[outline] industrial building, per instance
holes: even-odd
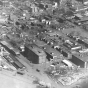
[[[69,60],[76,65],[82,68],[88,68],[88,61],[87,57],[84,57],[76,55],[72,55],[72,58],[70,59]]]
[[[22,55],[28,59],[31,63],[38,64],[44,63],[46,60],[46,55],[43,50],[42,50],[34,45],[29,46],[31,45],[27,46],[25,46],[25,51],[20,53],[22,54]]]

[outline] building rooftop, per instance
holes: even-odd
[[[46,43],[37,39],[36,39],[34,43],[38,46],[43,47],[41,46],[48,45]]]
[[[62,56],[62,54],[58,53],[60,52],[52,48],[48,45],[47,45],[43,47],[43,50],[52,56],[57,58],[61,58]]]
[[[73,55],[79,59],[84,62],[88,62],[88,58],[87,54],[85,55],[81,54],[79,55],[77,54]]]
[[[29,46],[31,45],[28,46],[30,50],[31,50],[36,54],[39,56],[46,56],[45,52],[40,48],[39,48],[35,45],[33,45]]]

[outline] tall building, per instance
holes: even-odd
[[[28,59],[31,63],[36,64],[40,64],[45,62],[46,60],[46,55],[43,50],[34,45],[30,46],[25,45],[27,46],[25,46],[25,51],[20,53],[22,54],[22,55]]]

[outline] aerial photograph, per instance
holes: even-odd
[[[0,88],[88,88],[88,0],[0,0]]]

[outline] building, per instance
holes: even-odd
[[[79,37],[77,40],[78,43],[83,45],[88,48],[88,41],[80,39]]]
[[[31,62],[34,64],[40,64],[45,62],[46,60],[46,55],[43,50],[39,48],[35,45],[26,45],[25,47],[25,51],[20,53],[25,57]]]
[[[69,60],[76,65],[81,67],[82,68],[88,68],[88,57],[87,56],[83,57],[81,54],[80,56],[76,54],[71,56],[73,57],[70,59]]]
[[[62,59],[63,57],[63,55],[59,52],[56,50],[52,48],[48,45],[43,46],[42,48],[45,52],[47,56],[45,57],[49,60],[48,61],[54,60],[58,60],[57,61]]]
[[[68,35],[70,38],[74,40],[80,44],[81,44],[87,48],[88,48],[88,41],[86,40],[84,40],[80,37],[76,36]]]
[[[88,17],[86,15],[85,17],[81,17],[79,21],[80,22],[87,22],[88,21]]]
[[[72,51],[74,51],[82,48],[81,45],[78,44],[72,41],[68,40],[66,40],[65,43],[62,44],[68,49]]]
[[[43,41],[37,39],[34,41],[34,45],[35,44],[40,47],[45,46],[43,45],[47,45],[48,44]]]
[[[12,47],[12,46],[9,42],[5,41],[1,41],[0,43],[7,51],[15,56],[21,53],[20,52],[17,48]]]
[[[32,13],[38,13],[39,11],[38,7],[33,4],[31,5],[32,11]]]

